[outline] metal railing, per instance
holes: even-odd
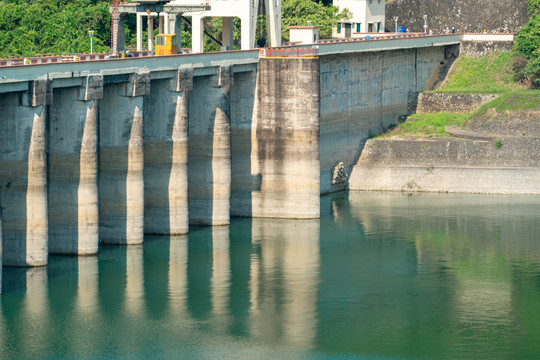
[[[114,57],[107,53],[89,54],[67,54],[36,56],[29,56],[22,58],[14,58],[0,59],[0,67],[46,64],[62,63],[75,62],[81,62],[105,60],[113,58],[134,57],[144,57],[154,55],[150,52],[144,51],[142,52],[132,52]]]
[[[281,48],[263,48],[259,50],[259,57],[262,58],[314,58],[318,57],[319,53],[318,48],[309,49],[293,48],[279,49]]]

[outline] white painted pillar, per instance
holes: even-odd
[[[169,34],[176,34],[177,36],[177,50],[178,54],[182,53],[181,49],[182,47],[182,42],[181,21],[181,14],[170,14],[168,18],[168,26]]]
[[[251,49],[254,45],[254,29],[252,32],[252,28],[250,24],[250,17],[244,17],[246,18],[241,18],[241,50],[247,50]]]
[[[192,53],[202,53],[203,51],[203,27],[202,23],[203,19],[202,17],[194,16],[192,18]]]
[[[223,17],[222,20],[223,25],[222,26],[222,50],[225,51],[229,50],[233,50],[233,18],[231,17]]]
[[[168,13],[164,13],[163,16],[163,33],[168,34],[170,34],[169,19],[169,15]]]
[[[165,26],[164,15],[162,14],[161,13],[158,17],[158,28],[159,34],[164,34],[165,32]]]
[[[265,6],[267,18],[267,27],[268,37],[269,43],[271,47],[277,47],[281,46],[281,1],[277,0],[259,0],[261,1],[265,1]],[[252,32],[255,33],[256,29],[255,27]]]
[[[153,16],[149,15],[148,18],[147,22],[148,26],[148,51],[153,51],[154,47],[153,46],[153,39],[154,35],[153,22]]]
[[[137,13],[136,16],[136,33],[137,39],[136,50],[138,51],[142,51],[143,36],[142,31],[142,20],[143,14],[141,13]]]

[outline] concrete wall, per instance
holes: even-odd
[[[188,125],[189,95],[193,87],[193,70],[189,67],[178,71],[174,78],[151,81],[151,93],[144,98],[145,107],[143,112],[144,166],[144,202],[145,206],[144,217],[144,227],[146,233],[169,234],[184,234],[188,232],[188,183],[187,172],[188,150]]]
[[[230,109],[230,91],[233,81],[232,67],[221,67],[216,75],[198,77],[194,82],[193,95],[190,99],[189,143],[188,178],[190,224],[213,225],[225,225],[229,223],[230,215],[231,171],[231,147],[230,134],[231,130]]]
[[[511,51],[513,46],[513,41],[463,41],[461,45],[460,56],[473,57],[479,57],[495,52],[502,52]]]
[[[357,165],[352,170],[349,186],[350,190],[424,191],[433,192],[483,193],[510,194],[540,194],[540,173],[538,169],[540,164],[540,139],[531,138],[525,139],[514,137],[501,138],[502,145],[499,149],[493,141],[466,140],[462,139],[412,140],[368,140]]]
[[[397,0],[386,5],[386,16],[387,28],[392,24],[394,16],[399,16],[399,25],[407,27],[412,32],[423,31],[424,20],[422,15],[428,15],[428,27],[436,33],[441,33],[446,27],[451,28],[453,25],[458,32],[482,32],[485,28],[489,33],[515,32],[525,25],[529,18],[527,11],[527,2],[523,0],[507,0],[503,1],[493,0],[454,0],[450,1],[430,0]]]
[[[133,74],[128,82],[106,84],[104,91],[104,97],[99,106],[100,116],[99,138],[99,213],[100,239],[101,243],[120,244],[139,244],[143,242],[144,214],[144,180],[143,176],[144,160],[143,135],[143,116],[144,96],[149,94],[149,74]]]
[[[410,49],[395,51],[385,51],[357,54],[348,54],[321,56],[321,141],[321,193],[340,190],[346,186],[346,179],[335,175],[339,167],[344,166],[347,174],[361,153],[361,146],[366,139],[393,124],[397,124],[398,116],[408,114],[409,96],[425,89],[436,68],[445,57],[445,47],[436,47],[421,49]]]
[[[49,249],[50,253],[87,255],[97,253],[99,242],[97,167],[98,121],[98,103],[103,94],[103,77],[88,77],[82,88],[59,88],[54,90],[54,100],[50,110],[49,136],[48,191],[49,228],[50,240]]]
[[[236,73],[234,79],[234,85],[231,90],[231,191],[230,216],[252,217],[252,191],[260,191],[260,177],[254,172],[252,164],[252,154],[255,150],[252,143],[253,121],[255,114],[256,85],[257,81],[257,72],[248,72]]]
[[[212,62],[216,55],[200,55],[200,62],[184,63],[185,57],[174,57],[174,66],[164,66],[164,58],[156,58],[152,71],[141,61],[144,66],[121,68],[136,63],[132,60],[107,62],[96,74],[93,62],[82,72],[83,64],[49,65],[16,68],[9,74],[20,78],[0,79],[0,201],[3,207],[2,238],[4,265],[27,266],[46,265],[49,252],[65,254],[96,254],[100,244],[141,244],[145,233],[186,234],[190,224],[227,225],[231,216],[317,219],[320,215],[320,193],[344,188],[349,170],[359,153],[359,148],[368,136],[397,121],[398,116],[407,113],[410,94],[422,90],[456,38],[448,37],[440,40],[446,45],[434,46],[418,38],[390,43],[355,43],[345,52],[342,44],[330,44],[319,58],[261,59],[258,67],[252,64],[251,54],[232,53],[229,60]],[[53,71],[44,77],[36,78],[42,66]],[[408,44],[406,49],[397,50],[402,44]]]
[[[318,218],[320,214],[320,144],[320,116],[320,64],[318,58],[264,59],[260,60],[257,84],[257,101],[253,129],[255,133],[252,139],[252,173],[260,178],[260,188],[252,192],[252,217],[292,218]]]
[[[420,93],[418,100],[417,113],[434,113],[449,112],[462,114],[474,111],[484,104],[493,100],[499,96],[499,94],[464,93]]]

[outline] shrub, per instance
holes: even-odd
[[[529,61],[526,57],[519,55],[518,55],[512,59],[512,68],[514,75],[514,77],[515,81],[520,82],[528,82],[529,80],[527,74],[525,70],[529,62]]]

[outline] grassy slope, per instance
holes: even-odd
[[[479,58],[463,57],[459,58],[454,64],[450,74],[441,86],[433,92],[484,93],[500,93],[522,89],[522,86],[514,81],[513,77],[512,64],[513,54],[509,52],[490,54]]]
[[[461,58],[457,60],[450,75],[436,92],[485,93],[502,93],[500,97],[483,106],[473,113],[460,115],[451,113],[429,114],[415,114],[410,116],[407,121],[378,136],[378,138],[386,138],[398,136],[425,137],[442,137],[449,136],[445,130],[445,125],[461,125],[465,122],[475,121],[477,119],[485,119],[487,113],[492,114],[515,110],[534,110],[540,108],[540,90],[524,90],[522,86],[514,81],[511,68],[512,58],[512,53],[506,53],[492,54],[479,58]]]

